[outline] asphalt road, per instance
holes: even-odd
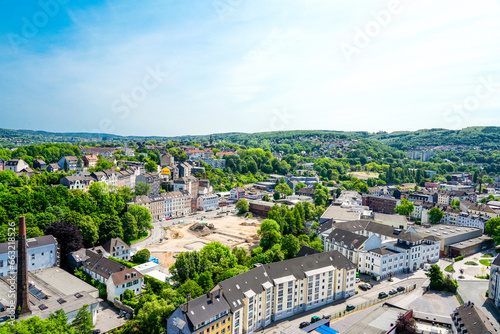
[[[500,331],[500,312],[491,300],[484,297],[485,290],[488,290],[489,282],[488,280],[480,281],[475,280],[471,281],[459,280],[459,286],[458,291],[466,304],[469,300],[474,303],[474,305],[479,307],[491,321],[497,330]]]

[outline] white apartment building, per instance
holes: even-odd
[[[255,268],[227,280],[218,283],[211,293],[220,296],[215,299],[209,295],[203,296],[182,305],[168,318],[168,327],[181,334],[204,333],[212,333],[215,323],[215,333],[221,322],[221,318],[224,323],[224,334],[250,334],[271,324],[272,322],[287,318],[301,312],[308,311],[347,297],[354,295],[355,289],[356,266],[337,251],[331,251],[263,265],[257,264]],[[215,302],[209,302],[211,298]]]
[[[207,194],[205,195],[199,196],[197,200],[197,206],[198,210],[206,211],[209,210],[216,210],[219,205],[219,201],[220,197],[215,194]]]
[[[181,191],[174,191],[166,193],[160,193],[164,199],[164,218],[172,218],[181,217],[187,215],[191,212],[191,196],[187,191],[183,190]]]
[[[492,299],[497,307],[500,307],[500,256],[497,256],[493,262],[491,263],[490,276],[488,294],[488,298]]]
[[[51,235],[44,236],[27,239],[27,249],[28,271],[57,266],[58,262],[58,244],[55,238]],[[0,243],[0,277],[12,275],[17,272],[18,241],[15,241],[15,257],[13,261],[9,257],[9,251],[12,251],[12,244],[10,248],[8,243]],[[11,270],[11,265],[13,265],[14,270]]]
[[[451,224],[460,226],[464,226],[480,228],[484,231],[485,226],[487,222],[490,218],[487,216],[467,213],[465,212],[461,212],[458,210],[448,210],[444,212],[442,223],[447,224]]]

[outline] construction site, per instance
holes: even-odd
[[[166,230],[166,237],[161,244],[147,246],[154,257],[158,258],[159,264],[168,269],[175,262],[175,258],[177,254],[188,251],[199,250],[209,243],[217,241],[226,246],[232,247],[237,246],[249,250],[257,246],[260,240],[257,234],[262,219],[248,218],[240,217],[235,214],[231,214],[227,216],[219,216],[197,222],[180,225],[169,226]]]

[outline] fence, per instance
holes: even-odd
[[[329,319],[332,320],[336,319],[355,311],[361,310],[376,304],[385,302],[390,299],[394,297],[398,296],[402,294],[408,293],[416,289],[416,284],[412,284],[414,285],[408,286],[406,287],[404,291],[397,292],[396,294],[390,295],[384,298],[379,298],[370,300],[366,302],[357,305],[353,305],[355,306],[355,308],[349,311],[346,310],[338,312],[331,314]]]

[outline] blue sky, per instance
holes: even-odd
[[[402,0],[357,2],[345,0],[220,0],[190,1],[152,0],[141,2],[125,0],[92,1],[50,0],[24,2],[3,0],[0,5],[0,127],[65,132],[103,132],[124,135],[163,135],[204,134],[224,132],[253,132],[299,129],[390,131],[440,127],[453,129],[476,125],[500,125],[500,2],[495,0],[474,1],[464,0]]]

